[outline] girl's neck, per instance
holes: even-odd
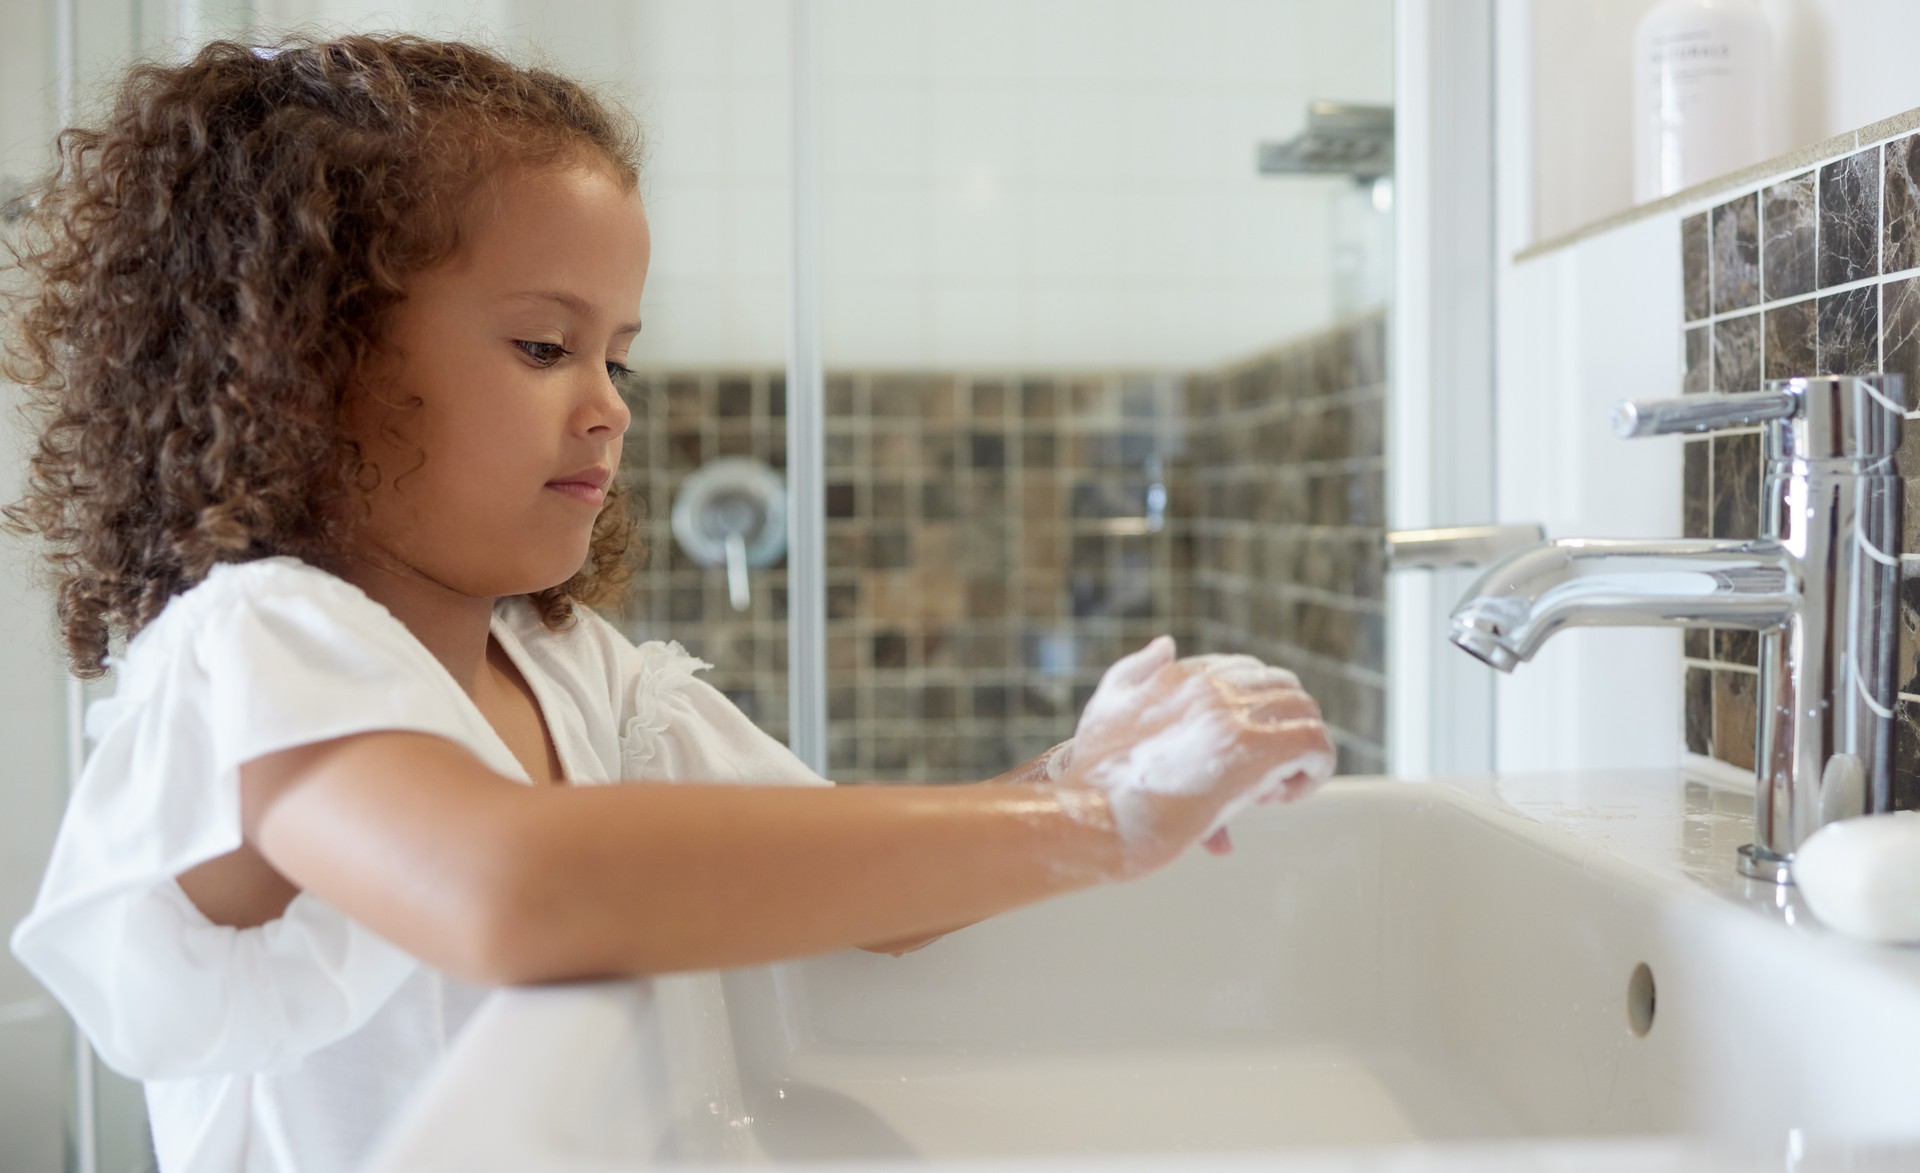
[[[473,695],[486,668],[494,599],[464,595],[394,559],[355,557],[333,571],[385,607],[437,658],[463,690]]]

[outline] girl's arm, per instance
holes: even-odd
[[[1123,874],[1129,866],[1100,791],[1003,784],[816,788],[634,783],[607,787],[529,788],[491,771],[463,747],[426,734],[364,733],[263,757],[241,769],[246,836],[282,874],[409,951],[456,976],[497,984],[738,966],[879,941],[908,940]]]
[[[1110,668],[1081,719],[1062,783],[820,788],[633,783],[618,786],[530,788],[498,775],[456,743],[420,733],[369,732],[262,756],[240,768],[243,829],[247,841],[281,874],[420,958],[455,975],[491,983],[519,983],[733,966],[794,957],[873,942],[911,940],[1049,896],[1160,867],[1254,797],[1301,793],[1331,769],[1332,751],[1316,705],[1290,676],[1235,680],[1196,661],[1172,662],[1172,641],[1161,639]]]

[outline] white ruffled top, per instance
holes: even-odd
[[[212,925],[174,881],[178,874],[241,845],[238,766],[273,751],[375,729],[435,733],[468,747],[498,773],[527,782],[525,771],[451,676],[394,616],[350,584],[293,558],[274,558],[217,568],[140,633],[116,665],[118,693],[90,708],[86,729],[96,745],[71,800],[34,908],[12,935],[13,952],[69,1010],[108,1066],[144,1081],[162,1173],[313,1173],[354,1169],[401,1100],[438,1059],[487,991],[442,975],[306,892],[275,921],[250,929]],[[782,745],[764,733],[695,672],[710,667],[671,642],[635,645],[587,609],[564,631],[548,631],[524,598],[498,604],[491,631],[533,688],[570,785],[630,780],[826,784]]]

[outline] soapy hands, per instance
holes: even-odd
[[[1134,867],[1147,871],[1171,860],[1192,843],[1202,839],[1216,854],[1231,849],[1225,824],[1255,801],[1289,801],[1304,796],[1332,773],[1335,755],[1317,705],[1292,674],[1245,655],[1205,655],[1176,660],[1174,640],[1164,635],[1109,667],[1082,715],[1073,739],[1046,755],[1046,773],[1068,786],[1085,786],[1106,790],[1115,825]]]

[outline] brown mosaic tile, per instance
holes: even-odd
[[[1762,374],[1763,380],[1794,378],[1818,373],[1816,303],[1812,298],[1766,311],[1764,318],[1764,353]]]
[[[1884,184],[1883,259],[1885,272],[1892,273],[1920,266],[1920,135],[1911,135],[1884,145]]]
[[[1820,374],[1867,374],[1879,371],[1879,340],[1878,289],[1872,285],[1818,298],[1818,365]]]
[[[1683,446],[1683,537],[1702,538],[1711,536],[1711,474],[1710,457],[1713,442],[1709,439],[1687,440]]]
[[[1713,673],[1713,756],[1738,768],[1753,770],[1755,762],[1756,707],[1757,674],[1731,669],[1715,669]]]
[[[1772,301],[1804,295],[1815,290],[1817,253],[1816,174],[1810,171],[1769,186],[1761,194],[1761,212],[1764,266],[1762,300]]]
[[[1707,317],[1711,310],[1710,299],[1709,246],[1708,215],[1703,212],[1687,218],[1681,224],[1682,246],[1683,299],[1685,320],[1690,321]]]
[[[1892,798],[1895,809],[1905,810],[1920,809],[1920,702],[1903,696],[1895,705]]]
[[[1761,315],[1756,313],[1723,320],[1713,325],[1713,374],[1714,390],[1725,394],[1759,390],[1761,381]]]
[[[1819,239],[1818,280],[1822,289],[1879,274],[1880,206],[1881,173],[1878,148],[1871,148],[1819,168]]]
[[[1712,471],[1714,484],[1712,526],[1712,536],[1718,538],[1756,538],[1759,533],[1760,438],[1756,433],[1712,437]]]
[[[1739,310],[1758,304],[1760,295],[1757,195],[1749,194],[1715,207],[1712,212],[1710,226],[1712,307],[1715,314]]]
[[[1683,393],[1705,392],[1711,389],[1711,327],[1702,326],[1684,331],[1683,337],[1683,365],[1681,389]]]
[[[1901,377],[1905,401],[1910,407],[1920,400],[1920,278],[1904,278],[1887,282],[1880,287],[1882,307],[1884,368],[1886,373]]]

